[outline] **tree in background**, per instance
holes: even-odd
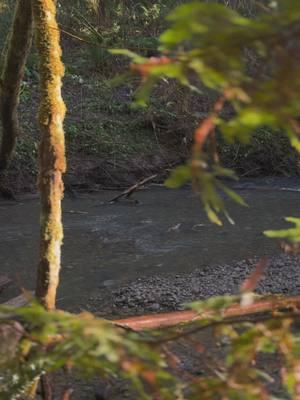
[[[20,90],[24,74],[25,63],[31,46],[32,34],[32,17],[31,0],[18,0],[15,7],[15,12],[12,27],[7,54],[5,59],[1,76],[0,95],[0,115],[2,127],[2,137],[0,151],[0,174],[6,170],[12,158],[16,143],[16,140],[20,130],[17,112],[19,101]]]
[[[97,27],[99,31],[110,23],[110,13],[111,7],[115,5],[109,3],[114,3],[115,2],[110,2],[106,0],[88,0],[91,5],[96,15],[96,19]]]

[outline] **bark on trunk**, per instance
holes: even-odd
[[[61,59],[60,37],[56,17],[56,5],[54,0],[32,0],[33,14],[35,27],[36,43],[40,60],[40,73],[41,103],[39,114],[39,121],[41,132],[41,140],[39,152],[39,186],[41,198],[41,224],[40,257],[38,268],[36,291],[36,295],[45,308],[50,310],[55,308],[56,293],[59,279],[63,233],[61,206],[61,202],[63,195],[63,185],[62,176],[66,168],[63,122],[65,114],[65,106],[61,94],[62,78],[64,74],[64,68]]]
[[[111,22],[110,19],[110,4],[111,3],[106,0],[98,0],[95,9],[97,21],[97,27],[100,31],[104,28],[109,26]]]
[[[32,31],[32,15],[31,0],[18,0],[15,10],[12,29],[8,49],[3,68],[0,87],[1,91],[0,96],[0,115],[2,127],[2,140],[0,150],[0,173],[4,171],[8,166],[14,151],[17,137],[19,133],[19,123],[17,114],[17,110],[19,102],[20,89],[24,74],[24,69],[28,53],[31,47]]]

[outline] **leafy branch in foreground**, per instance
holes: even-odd
[[[288,217],[285,220],[295,225],[293,228],[278,230],[268,230],[263,233],[270,238],[281,239],[285,241],[280,244],[286,252],[290,252],[292,253],[299,254],[300,250],[300,218]]]
[[[77,373],[85,377],[98,375],[103,377],[112,376],[118,376],[124,379],[130,378],[139,392],[141,399],[149,399],[145,391],[144,385],[158,385],[162,382],[171,378],[164,369],[165,364],[162,357],[149,346],[138,334],[116,327],[110,322],[96,319],[90,314],[86,313],[75,315],[60,311],[47,312],[42,306],[35,303],[30,306],[12,310],[1,306],[1,318],[0,325],[2,332],[10,328],[10,338],[16,337],[14,347],[9,347],[6,342],[3,348],[1,344],[0,392],[4,394],[2,399],[10,400],[19,397],[30,385],[36,379],[42,374],[55,371],[67,366],[70,370],[74,367]],[[10,323],[11,318],[23,320],[23,329],[20,324]],[[172,399],[167,395],[165,399]]]
[[[4,400],[19,399],[39,376],[65,369],[83,377],[99,376],[105,379],[120,378],[131,382],[134,393],[141,399],[181,400],[206,399],[239,399],[242,392],[245,399],[270,399],[267,386],[275,377],[269,376],[255,361],[263,353],[280,354],[280,360],[277,364],[283,371],[279,385],[286,388],[292,395],[298,394],[299,388],[297,373],[300,363],[299,333],[294,327],[294,322],[300,318],[298,307],[299,298],[283,299],[274,296],[263,299],[257,297],[251,292],[261,278],[268,263],[268,259],[262,258],[242,286],[240,295],[232,296],[220,296],[186,305],[195,312],[191,322],[175,327],[157,330],[150,330],[139,333],[128,328],[120,320],[115,323],[99,319],[88,313],[76,315],[61,311],[48,311],[35,302],[23,308],[0,307],[0,391]],[[184,340],[185,346],[191,345],[202,369],[208,367],[208,371],[200,378],[186,369],[176,346],[179,340]],[[212,355],[209,347],[201,335],[202,330],[214,338],[215,342],[225,341],[227,344],[219,353],[211,366]]]
[[[17,309],[1,307],[0,331],[1,343],[0,382],[1,398],[9,400],[21,398],[33,381],[42,374],[67,369],[85,378],[96,376],[106,379],[122,378],[132,383],[132,390],[139,399],[159,399],[163,400],[184,399],[238,399],[243,393],[243,399],[265,399],[272,398],[267,386],[276,379],[278,386],[285,387],[293,397],[299,395],[299,384],[297,374],[300,364],[299,332],[294,330],[294,321],[300,318],[299,310],[287,302],[285,307],[289,312],[281,311],[284,303],[275,297],[269,299],[273,303],[271,314],[262,313],[236,318],[228,316],[227,310],[240,305],[245,294],[237,296],[221,296],[188,305],[202,317],[192,322],[175,328],[137,333],[104,320],[97,319],[88,313],[76,315],[60,311],[46,311],[36,303]],[[185,347],[191,345],[201,368],[209,368],[203,376],[196,376],[186,369],[176,346],[177,340],[184,341]],[[255,361],[264,353],[274,354],[274,361],[282,372],[281,376],[269,376],[261,365]],[[217,342],[227,343],[221,349],[212,364],[212,355],[200,333],[205,330]]]
[[[270,1],[270,8],[265,4],[255,18],[248,18],[218,3],[193,2],[179,6],[168,17],[170,26],[160,37],[161,57],[145,59],[131,52],[126,53],[132,60],[131,71],[140,73],[142,82],[136,93],[136,103],[142,105],[146,105],[154,84],[161,79],[175,79],[181,84],[189,87],[192,91],[200,93],[203,87],[213,90],[218,98],[211,112],[195,131],[192,158],[186,167],[186,177],[191,177],[195,191],[199,192],[209,217],[214,222],[221,223],[218,213],[227,211],[218,192],[224,190],[226,194],[241,203],[240,197],[225,188],[224,184],[218,185],[219,178],[228,177],[228,173],[223,171],[215,173],[216,168],[220,168],[215,136],[217,129],[228,142],[239,141],[246,143],[250,141],[252,135],[259,127],[270,126],[274,132],[274,141],[277,130],[284,131],[295,148],[300,152],[300,128],[298,120],[300,99],[300,47],[300,5],[298,1],[290,0]],[[180,186],[181,180],[175,181],[180,174],[171,175],[171,186]],[[223,109],[230,109],[231,119],[227,115]]]

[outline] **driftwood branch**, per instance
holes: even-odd
[[[151,176],[143,179],[121,193],[114,197],[110,200],[108,201],[111,203],[117,202],[119,199],[123,197],[128,198],[137,190],[142,186],[149,182],[153,180],[157,177],[157,174],[155,174]]]
[[[203,320],[210,317],[211,313],[207,312],[199,314],[191,310],[183,311],[146,315],[128,318],[124,319],[114,320],[113,323],[119,326],[128,328],[137,331],[142,331],[148,329],[155,329],[171,327],[180,324]],[[260,313],[272,312],[279,310],[292,310],[300,307],[300,296],[296,296],[292,297],[266,300],[261,300],[247,306],[242,306],[238,304],[230,306],[223,311],[223,318],[235,318],[253,315]]]
[[[161,313],[138,316],[130,317],[111,321],[114,325],[136,331],[141,331],[149,329],[157,329],[166,328],[182,324],[204,320],[212,316],[212,312],[204,312],[201,314],[191,310],[184,311],[178,311],[166,313]],[[224,319],[227,318],[236,318],[279,311],[299,311],[299,317],[300,315],[300,296],[293,296],[291,297],[281,297],[268,299],[264,299],[256,301],[251,305],[243,306],[239,304],[234,304],[223,310],[222,314]],[[17,297],[18,301],[10,301],[3,304],[7,305],[22,306],[29,302],[28,293],[25,297],[24,294]]]

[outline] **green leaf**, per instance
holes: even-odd
[[[232,200],[240,205],[245,207],[249,207],[248,205],[242,197],[237,193],[219,181],[218,184],[218,185]]]
[[[292,146],[300,153],[300,140],[298,136],[293,130],[288,127],[286,127],[286,132],[290,140]]]
[[[264,231],[264,233],[267,237],[272,238],[278,238],[285,239],[293,243],[300,243],[300,218],[290,217],[288,217],[284,219],[288,222],[295,224],[295,227],[293,228],[278,230],[270,230]]]
[[[204,208],[206,212],[207,216],[211,222],[219,226],[222,226],[223,224],[221,220],[218,216],[216,212],[210,207],[209,203],[205,203],[204,206]]]
[[[105,82],[111,87],[116,87],[121,85],[125,83],[129,78],[133,76],[133,72],[132,71],[128,71],[126,72],[118,75],[111,79]]]
[[[238,119],[241,124],[247,126],[254,128],[263,125],[269,125],[274,123],[276,119],[275,115],[273,113],[269,113],[262,110],[258,108],[245,108],[239,115]]]
[[[133,104],[133,108],[138,107],[145,107],[148,105],[151,92],[154,86],[157,81],[157,77],[150,77],[136,90],[135,95],[135,99]]]
[[[187,304],[187,307],[192,309],[198,312],[199,313],[201,313],[209,311],[214,311],[219,312],[227,308],[231,305],[235,303],[236,303],[239,298],[238,296],[231,296],[225,295],[223,296],[216,296],[202,301],[198,301],[191,303]]]
[[[174,189],[182,187],[185,184],[191,180],[191,170],[190,166],[186,165],[182,165],[177,167],[171,172],[171,173],[169,177],[165,182],[166,187]]]
[[[132,61],[132,62],[140,64],[141,63],[143,63],[147,61],[147,58],[141,56],[136,53],[126,49],[109,49],[109,53],[116,55],[123,55],[129,57]]]

